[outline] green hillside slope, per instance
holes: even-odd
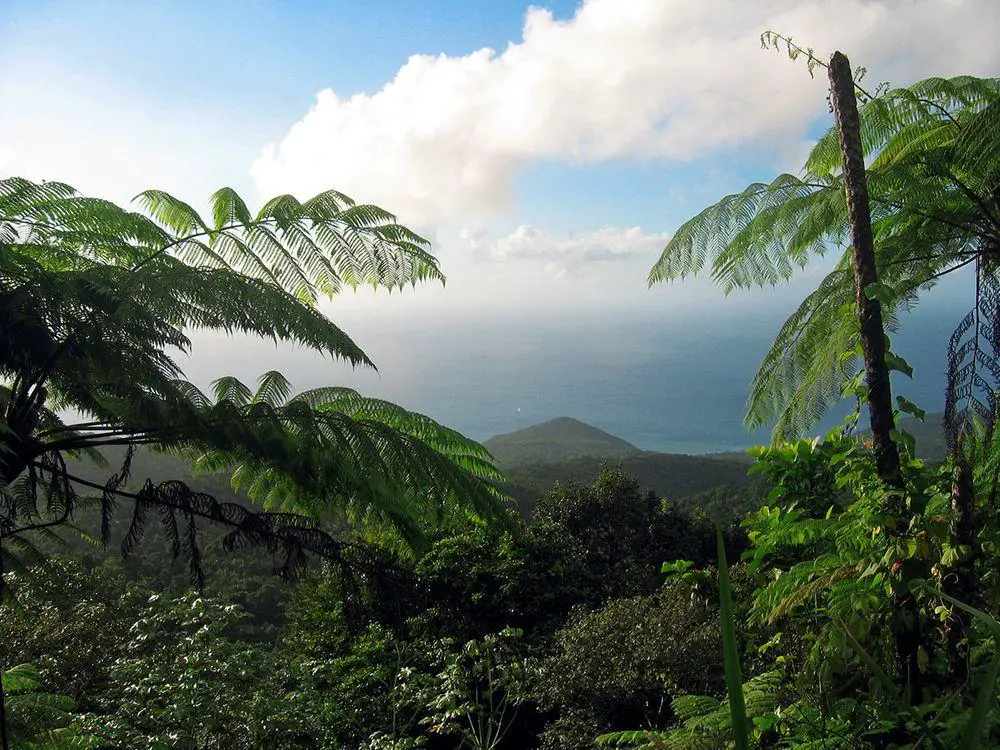
[[[519,465],[506,470],[512,484],[509,491],[516,498],[521,515],[528,517],[536,501],[551,489],[554,484],[573,482],[585,484],[594,480],[603,466],[611,467],[620,466],[625,473],[635,479],[643,489],[648,489],[665,498],[676,500],[725,485],[734,488],[747,485],[747,462],[684,455],[643,452],[614,459],[595,457],[580,457],[563,461]]]
[[[603,458],[618,458],[642,452],[633,445],[600,429],[568,417],[561,417],[507,434],[494,436],[483,443],[505,469],[526,464],[548,462],[558,462],[585,456]]]
[[[923,421],[911,416],[903,416],[899,421],[899,427],[912,435],[915,440],[916,454],[919,458],[929,461],[943,461],[947,456],[947,447],[945,441],[943,429],[943,413],[927,413]],[[861,427],[867,427],[867,413],[861,420]],[[870,431],[866,429],[860,434],[866,438],[870,437]]]
[[[916,452],[918,456],[926,460],[941,461],[947,457],[947,449],[944,438],[942,422],[943,418],[943,413],[928,413],[923,422],[911,417],[905,417],[900,420],[900,427],[913,435],[916,442]]]

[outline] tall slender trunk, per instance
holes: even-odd
[[[5,750],[9,750],[6,704],[6,695],[2,683],[3,664],[0,662],[0,749]],[[2,607],[4,602],[5,588],[5,570],[3,562],[3,553],[2,540],[0,540],[0,607]]]
[[[890,434],[894,424],[891,388],[886,356],[885,330],[880,302],[867,296],[866,288],[878,279],[863,150],[860,135],[860,123],[852,71],[847,56],[835,51],[829,65],[831,99],[838,129],[842,154],[845,192],[851,236],[857,307],[860,320],[860,337],[865,367],[873,447],[878,475],[891,491],[902,491],[904,487],[898,449]],[[922,691],[918,654],[921,643],[918,610],[914,596],[904,587],[894,596],[895,612],[893,626],[897,656],[912,702],[919,702]]]
[[[841,52],[835,52],[830,61],[829,72],[833,107],[839,132],[843,161],[844,182],[851,235],[857,306],[860,319],[860,336],[865,365],[873,446],[879,475],[888,485],[901,487],[900,459],[897,447],[889,433],[894,428],[892,396],[886,354],[884,325],[880,302],[867,296],[865,289],[878,279],[874,248],[874,242],[857,104],[850,62]]]
[[[958,600],[971,603],[975,600],[976,582],[974,570],[975,548],[976,543],[974,515],[975,496],[971,464],[958,449],[953,453],[954,468],[951,501],[953,515],[950,530],[950,542],[957,548],[964,548],[965,553],[944,578],[942,585],[944,591]],[[968,676],[968,643],[966,639],[971,621],[969,615],[957,607],[953,607],[945,626],[949,666],[949,677],[956,683],[963,683]]]

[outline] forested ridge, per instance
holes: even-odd
[[[0,179],[0,738],[6,747],[182,748],[815,748],[1000,748],[1000,552],[998,548],[1000,322],[1000,80],[962,76],[866,90],[841,52],[825,60],[770,32],[761,41],[828,75],[835,124],[816,143],[800,173],[752,185],[696,214],[673,234],[648,279],[653,285],[705,271],[726,290],[778,284],[824,255],[831,270],[782,327],[751,385],[747,423],[775,425],[773,443],[750,450],[751,461],[649,454],[584,425],[568,426],[605,452],[563,451],[557,464],[498,462],[485,447],[424,415],[334,384],[297,392],[290,376],[269,371],[250,384],[226,375],[204,390],[187,379],[173,352],[190,350],[192,329],[271,337],[362,368],[373,365],[360,345],[315,307],[359,284],[391,289],[445,278],[426,241],[382,209],[330,190],[305,201],[279,195],[255,211],[228,187],[213,194],[207,214],[163,191],[147,190],[128,211],[57,182]],[[962,269],[976,277],[967,314],[942,354],[948,380],[941,420],[893,392],[889,373],[912,374],[891,343],[903,316],[946,275]],[[857,407],[843,424],[818,437],[805,437],[829,407],[845,398]]]

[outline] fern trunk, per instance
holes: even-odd
[[[868,297],[867,290],[878,278],[859,116],[852,72],[848,58],[836,51],[828,64],[831,98],[840,141],[846,200],[852,245],[852,254],[862,351],[864,359],[873,448],[878,475],[891,491],[903,489],[899,452],[891,434],[894,427],[891,387],[886,355],[886,338],[880,301]],[[908,687],[911,702],[919,702],[922,689],[918,655],[921,643],[919,613],[916,600],[904,585],[894,597],[895,612],[893,632],[902,679]]]
[[[950,532],[950,543],[963,551],[951,574],[945,577],[942,584],[943,591],[961,602],[974,603],[977,585],[974,570],[975,525],[974,520],[974,504],[975,496],[972,469],[968,460],[957,451],[953,455],[955,462],[951,495],[952,517]],[[946,630],[949,666],[949,676],[955,684],[964,683],[968,676],[968,645],[966,638],[971,622],[970,614],[954,606],[946,624]]]
[[[894,422],[889,370],[886,360],[886,342],[880,301],[868,297],[866,289],[878,280],[865,167],[860,134],[860,123],[850,62],[841,52],[835,52],[830,61],[829,72],[833,107],[839,133],[843,162],[843,172],[851,236],[857,307],[860,318],[860,337],[865,365],[873,447],[879,476],[890,486],[901,487],[900,460],[897,447],[891,436]]]
[[[3,668],[0,664],[0,750],[9,750],[7,719],[6,694],[3,686]],[[0,607],[3,607],[5,596],[5,570],[3,558],[3,551],[2,540],[0,540]]]

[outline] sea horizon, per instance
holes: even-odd
[[[326,385],[343,385],[422,413],[479,441],[565,416],[593,425],[644,450],[695,455],[743,450],[771,439],[769,426],[750,432],[742,425],[750,381],[788,311],[784,308],[764,305],[708,307],[665,314],[649,309],[516,315],[456,318],[428,313],[405,315],[344,313],[338,320],[377,364],[378,370],[353,368],[292,347],[275,348],[269,341],[235,342],[225,337],[197,340],[192,356],[182,363],[191,379],[203,388],[221,374],[232,373],[252,383],[266,369],[282,370],[299,390]],[[914,368],[914,377],[894,376],[895,390],[931,413],[943,410],[947,341],[965,311],[963,302],[953,294],[930,299],[902,318],[901,330],[893,337],[893,348]],[[843,402],[809,433],[820,434],[843,419],[852,407]],[[213,358],[198,356],[210,346]]]

